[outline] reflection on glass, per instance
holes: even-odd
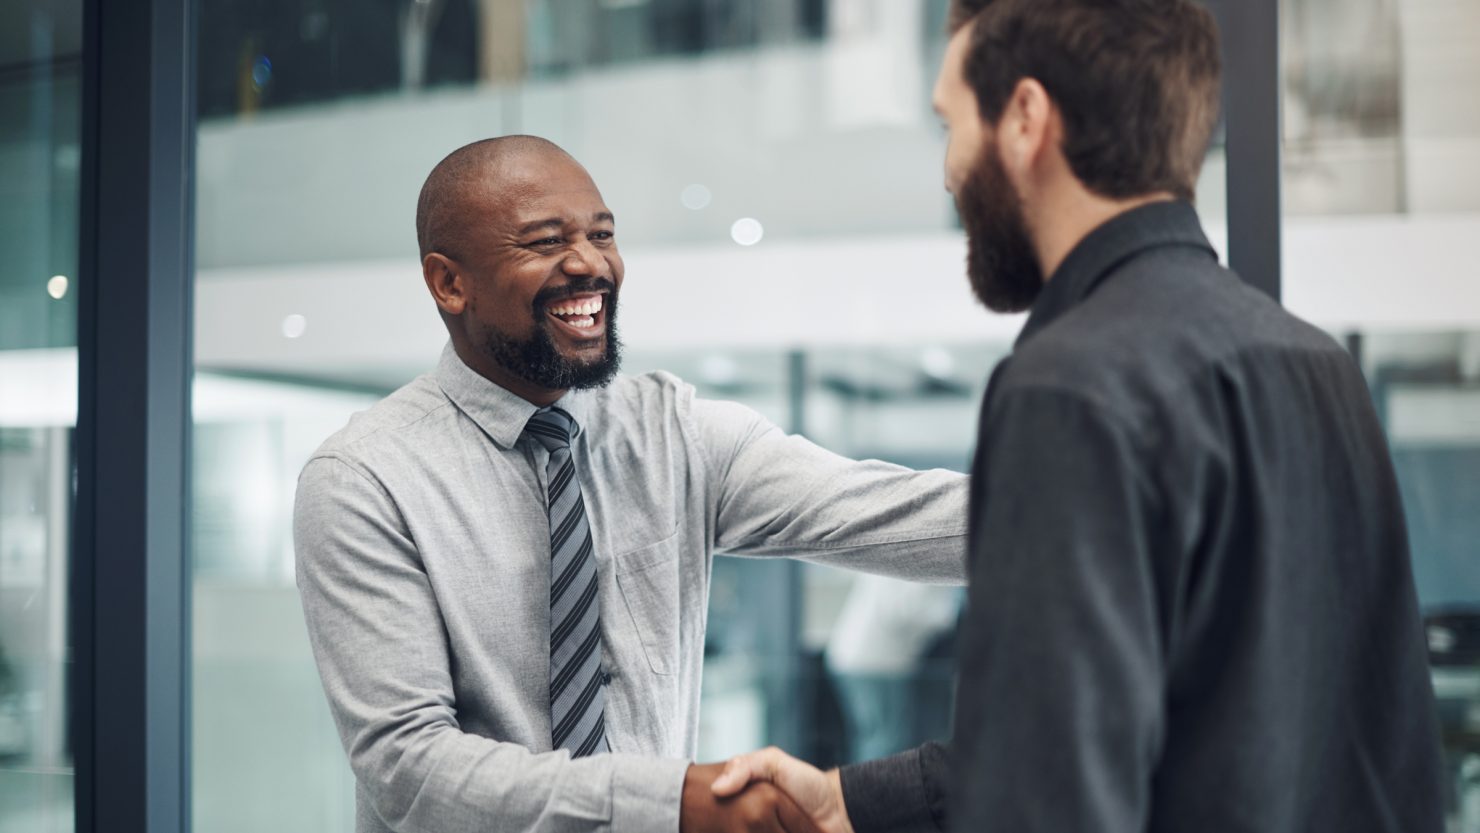
[[[1437,333],[1373,333],[1356,340],[1388,436],[1405,505],[1416,580],[1425,619],[1444,744],[1452,778],[1450,813],[1454,831],[1480,831],[1480,331]]]
[[[80,19],[70,4],[0,4],[0,163],[0,833],[71,830],[73,826],[73,754],[68,718],[70,674],[67,619],[72,489],[72,431],[76,411],[75,286],[78,240],[79,103],[78,82]]]
[[[1287,213],[1296,215],[1427,213],[1480,210],[1480,95],[1480,53],[1452,34],[1480,28],[1480,10],[1473,4],[1423,0],[1282,0],[1284,71],[1285,196]]]
[[[194,386],[193,513],[194,600],[193,605],[193,828],[214,831],[346,831],[354,829],[353,782],[329,714],[310,652],[294,581],[290,520],[296,475],[320,440],[379,398],[377,394],[199,372]]]

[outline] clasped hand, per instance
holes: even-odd
[[[692,765],[685,778],[680,825],[681,833],[729,833],[734,830],[754,833],[854,833],[844,805],[839,774],[835,769],[825,772],[772,747],[733,758],[724,764]]]

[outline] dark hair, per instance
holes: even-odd
[[[1218,117],[1221,68],[1217,29],[1211,13],[1195,0],[955,0],[950,20],[953,30],[976,23],[964,68],[965,79],[975,92],[983,119],[996,123],[1020,80],[1035,78],[1052,98],[1064,120],[1063,152],[1073,173],[1092,191],[1110,198],[1127,198],[1162,191],[1190,200]]]

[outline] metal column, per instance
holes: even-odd
[[[1281,262],[1282,205],[1281,201],[1282,105],[1278,0],[1223,0],[1211,4],[1220,24],[1223,52],[1224,110],[1226,129],[1229,264],[1242,278],[1279,300],[1282,291]]]
[[[78,342],[77,510],[73,574],[74,744],[76,759],[77,831],[102,833],[176,833],[188,829],[189,603],[186,539],[190,416],[193,150],[194,141],[193,6],[190,0],[84,1],[83,162]]]

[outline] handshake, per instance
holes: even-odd
[[[855,833],[847,815],[838,770],[824,772],[773,747],[730,759],[724,763],[691,765],[684,780],[679,833],[729,833],[733,831],[764,833]]]

